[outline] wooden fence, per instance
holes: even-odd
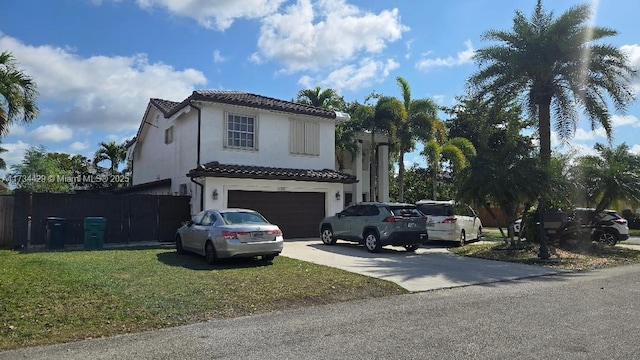
[[[47,224],[53,221],[61,223],[64,228],[64,245],[84,245],[84,221],[86,217],[102,217],[106,219],[106,226],[104,234],[104,243],[133,243],[145,241],[174,241],[175,232],[182,222],[190,218],[190,196],[151,195],[75,194],[27,193],[16,193],[12,195],[0,195],[0,247],[13,248],[47,245]]]

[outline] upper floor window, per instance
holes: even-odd
[[[173,142],[173,125],[165,130],[165,144],[169,144]]]
[[[291,135],[290,152],[293,154],[310,155],[319,156],[319,123],[308,122],[297,120],[291,120]]]
[[[257,149],[256,128],[256,118],[251,116],[227,114],[226,129],[227,136],[226,139],[226,146],[231,148],[250,149]]]

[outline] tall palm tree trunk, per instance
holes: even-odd
[[[404,180],[403,182],[405,168],[404,165],[404,155],[405,155],[404,151],[400,150],[399,161],[398,183],[398,189],[399,193],[398,198],[399,202],[404,202]]]
[[[540,102],[539,107],[539,124],[540,146],[540,157],[544,163],[549,163],[551,158],[551,130],[550,109],[551,97]]]

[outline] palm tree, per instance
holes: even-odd
[[[482,68],[469,79],[469,85],[476,90],[481,98],[487,96],[497,99],[511,99],[516,95],[532,116],[537,117],[537,126],[540,138],[540,158],[548,163],[551,157],[551,114],[552,108],[555,119],[555,128],[561,140],[568,141],[574,132],[578,121],[577,109],[583,109],[590,120],[592,129],[599,124],[603,127],[609,140],[613,138],[610,116],[607,105],[607,94],[614,104],[617,111],[623,111],[634,98],[631,81],[637,74],[630,65],[626,56],[614,46],[594,43],[605,37],[617,35],[616,30],[585,25],[593,14],[589,5],[574,6],[558,17],[554,17],[552,12],[546,12],[539,0],[529,20],[518,10],[514,16],[512,32],[493,30],[483,33],[483,39],[502,43],[477,50],[475,59]]]
[[[0,169],[5,170],[6,168],[6,163],[4,159],[0,158]],[[8,151],[8,150],[0,146],[0,154],[1,154]]]
[[[349,153],[353,159],[355,157],[359,148],[357,141],[357,122],[350,121],[350,122],[337,124],[335,128],[335,145],[336,149],[335,154],[340,172],[345,168],[345,153]],[[347,106],[343,98],[333,89],[328,89],[322,90],[320,86],[317,86],[313,89],[303,89],[298,92],[296,102],[304,104],[311,105],[337,111],[345,111]]]
[[[513,224],[517,218],[519,204],[533,203],[537,195],[545,189],[548,183],[547,174],[539,159],[535,157],[533,146],[530,138],[520,135],[521,126],[516,122],[512,122],[502,129],[496,129],[489,137],[487,141],[472,161],[469,167],[465,168],[462,174],[457,196],[462,201],[483,206],[487,212],[497,219],[489,204],[497,204],[505,215],[508,226],[508,235],[514,246],[513,237]]]
[[[101,142],[99,144],[99,149],[95,152],[94,159],[94,165],[106,160],[110,162],[110,172],[114,175],[117,171],[118,165],[124,161],[126,157],[126,151],[124,145],[120,145],[113,141],[107,142],[109,143]]]
[[[370,170],[372,181],[372,189],[376,188],[377,163],[374,155],[377,149],[375,138],[376,131],[386,134],[389,141],[388,145],[390,150],[389,153],[390,156],[398,150],[399,142],[397,137],[399,128],[402,128],[407,120],[407,114],[403,104],[399,100],[394,97],[384,96],[380,96],[373,110],[373,115],[365,126],[371,133],[371,147],[370,151],[371,157],[371,163]],[[372,197],[372,200],[377,200]]]
[[[324,90],[319,86],[317,86],[313,89],[303,89],[298,92],[296,102],[309,105],[320,107],[327,109],[334,110],[343,111],[345,107],[345,102],[343,97],[339,96],[335,90],[330,88]]]
[[[400,121],[397,128],[398,144],[397,148],[398,152],[398,193],[399,201],[404,201],[404,174],[405,170],[404,161],[404,155],[414,150],[416,144],[416,140],[427,141],[433,139],[434,135],[441,139],[445,134],[445,126],[437,117],[438,106],[429,99],[412,99],[410,86],[406,80],[401,77],[397,77],[396,79],[400,88],[403,100],[403,104],[407,118]]]
[[[10,125],[17,121],[24,123],[29,123],[38,115],[38,108],[36,104],[37,91],[37,87],[33,79],[25,74],[17,68],[17,63],[14,57],[10,52],[5,51],[0,54],[0,136],[6,135],[9,130]]]
[[[452,175],[470,165],[470,161],[476,154],[476,150],[474,146],[468,139],[459,137],[450,139],[443,143],[435,140],[428,141],[420,155],[425,156],[430,169],[430,174],[432,178],[432,194],[433,200],[437,200],[437,176],[441,173],[443,161],[448,161],[451,168]]]
[[[578,181],[582,186],[589,201],[596,204],[596,215],[614,203],[624,200],[636,205],[640,203],[640,156],[630,152],[630,148],[625,143],[614,148],[597,143],[594,147],[598,154],[585,156],[578,159],[577,173]]]

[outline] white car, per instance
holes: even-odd
[[[590,224],[594,226],[594,230],[592,234],[592,240],[612,245],[614,245],[618,242],[626,240],[629,238],[629,233],[628,222],[614,210],[604,210],[597,216],[595,216],[595,208],[576,208],[573,213],[580,218],[584,224]]]
[[[514,223],[514,235],[519,236],[521,224],[522,219],[517,219]]]
[[[427,232],[429,240],[453,241],[457,242],[462,246],[469,240],[475,239],[480,240],[482,236],[482,224],[480,219],[472,208],[468,205],[457,203],[452,200],[446,201],[426,200],[422,200],[415,203],[419,210],[427,216]]]

